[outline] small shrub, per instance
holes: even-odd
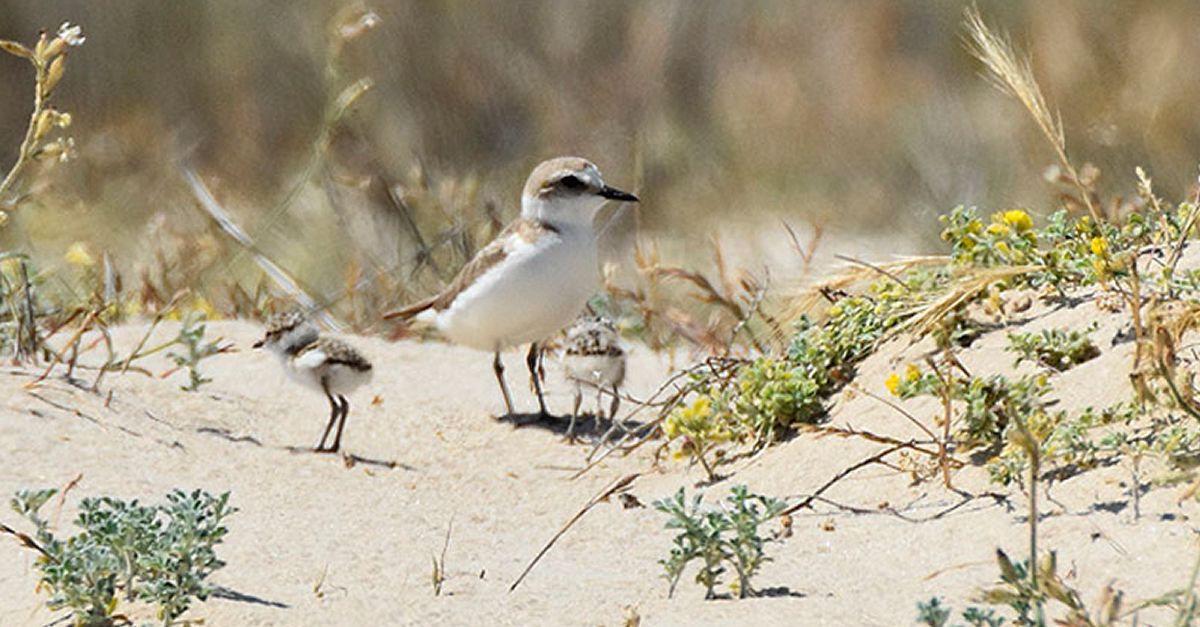
[[[779,515],[787,505],[781,500],[749,493],[746,486],[733,486],[723,508],[701,511],[702,494],[694,495],[689,504],[683,487],[673,497],[656,501],[653,506],[670,517],[666,524],[667,529],[679,529],[669,558],[661,561],[672,593],[689,563],[696,560],[702,562],[694,580],[706,588],[706,599],[717,598],[716,587],[722,583],[722,577],[729,567],[736,573],[737,580],[731,583],[731,589],[741,598],[756,595],[750,580],[769,558],[765,556],[764,546],[776,538],[762,538],[759,528],[763,523]]]
[[[700,463],[710,480],[715,479],[714,469],[716,462],[714,453],[717,446],[732,439],[732,434],[727,425],[720,421],[713,407],[713,400],[711,396],[700,396],[689,405],[676,409],[665,419],[663,428],[665,436],[672,442],[678,442],[678,447],[674,454],[678,457],[687,457]]]
[[[929,627],[944,627],[948,624],[952,614],[951,608],[941,604],[941,599],[935,596],[926,602],[917,602],[918,612],[916,623]],[[985,610],[972,606],[962,612],[961,617],[970,627],[1001,627],[1005,622],[1003,618],[996,616],[993,610]]]
[[[222,521],[236,510],[228,505],[228,492],[216,497],[199,490],[188,493],[177,490],[167,495],[167,504],[149,506],[107,497],[83,499],[75,524],[81,532],[65,539],[56,535],[38,512],[57,490],[19,491],[11,502],[12,509],[35,525],[36,547],[43,553],[35,565],[40,573],[40,584],[52,594],[47,605],[53,610],[69,608],[77,625],[100,626],[113,625],[120,592],[129,601],[143,601],[154,605],[165,626],[186,612],[194,599],[205,600],[212,590],[205,580],[225,563],[216,557],[215,548],[228,532]]]
[[[1082,467],[1094,466],[1102,450],[1111,450],[1117,445],[1109,435],[1097,440],[1090,435],[1093,429],[1121,421],[1129,423],[1137,412],[1132,404],[1124,403],[1100,410],[1088,409],[1076,415],[1052,408],[1048,395],[1052,389],[1046,375],[1027,375],[1014,380],[1001,375],[983,377],[955,375],[947,371],[937,372],[910,364],[903,375],[894,372],[884,383],[892,394],[905,399],[923,395],[941,398],[947,393],[956,406],[953,435],[954,441],[965,449],[996,450],[986,465],[993,482],[1004,485],[1020,480],[1028,466],[1028,454],[1013,440],[1014,417],[1021,417],[1038,444],[1043,467],[1048,470],[1071,464]]]
[[[951,609],[941,605],[941,599],[935,596],[926,602],[918,602],[917,606],[918,612],[916,620],[918,624],[925,625],[929,627],[941,627],[945,626],[951,615]]]
[[[986,226],[974,208],[965,208],[960,206],[939,218],[944,227],[941,238],[951,244],[953,258],[956,263],[980,266],[1011,265],[1024,265],[1038,261],[1038,234],[1033,228],[1032,218],[1025,210],[1016,209],[993,214]]]
[[[1094,323],[1085,330],[1045,329],[1040,332],[1010,333],[1008,350],[1018,355],[1015,365],[1025,361],[1031,361],[1059,372],[1065,371],[1077,365],[1099,356],[1100,352],[1089,336],[1097,329]]]
[[[193,310],[187,312],[183,317],[179,333],[174,343],[183,347],[184,352],[168,352],[168,357],[172,359],[178,368],[188,368],[189,384],[181,387],[185,391],[198,391],[201,386],[212,381],[200,374],[199,365],[201,360],[228,350],[220,346],[220,338],[207,342],[203,341],[206,330],[207,315],[203,311]]]
[[[816,424],[825,416],[828,399],[850,380],[856,363],[865,357],[881,339],[908,316],[905,301],[911,290],[930,288],[940,282],[936,274],[913,272],[911,285],[900,285],[891,279],[872,284],[869,295],[844,297],[829,308],[827,318],[819,323],[803,317],[786,355],[780,358],[765,356],[742,363],[732,376],[717,372],[700,373],[692,382],[700,393],[693,402],[676,408],[664,419],[664,431],[668,439],[680,442],[675,452],[701,464],[712,479],[717,454],[716,445],[726,442],[750,443],[755,449],[777,442],[796,424]]]
[[[903,377],[894,373],[885,382],[886,387],[895,395],[903,399],[924,396],[942,397],[948,384],[950,398],[960,403],[959,426],[955,433],[956,442],[967,448],[984,448],[1002,443],[1012,416],[1029,416],[1038,411],[1044,411],[1046,404],[1044,397],[1051,389],[1046,376],[1025,376],[1013,381],[1002,375],[991,375],[986,377],[954,375],[950,372],[938,372],[922,369],[910,363]]]
[[[825,412],[821,387],[819,382],[791,363],[768,358],[764,358],[751,363],[740,371],[730,408],[737,432],[745,439],[751,439],[758,445],[777,441],[783,431],[798,423],[816,423]]]

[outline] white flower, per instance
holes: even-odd
[[[69,46],[80,46],[86,41],[86,37],[82,36],[82,28],[78,25],[73,26],[68,22],[64,22],[59,28],[57,36],[66,42]]]
[[[75,145],[75,141],[73,137],[69,137],[64,140],[60,140],[63,146],[63,149],[58,158],[60,162],[66,162],[77,157],[77,153]]]
[[[358,37],[367,31],[377,26],[381,21],[379,16],[373,10],[366,10],[353,19],[342,23],[338,28],[338,34],[345,40],[351,40]]]

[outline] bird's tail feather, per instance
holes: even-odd
[[[411,322],[414,318],[432,307],[436,301],[436,297],[430,297],[394,311],[384,314],[383,318],[386,320],[397,320],[401,322]]]

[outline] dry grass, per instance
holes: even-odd
[[[531,163],[551,153],[583,152],[601,164],[613,180],[633,180],[648,196],[644,212],[612,228],[618,235],[640,226],[646,239],[695,237],[741,216],[823,224],[830,233],[863,227],[922,233],[913,217],[963,201],[1047,199],[1038,161],[1011,148],[1026,130],[1019,119],[994,114],[953,41],[959,15],[957,7],[850,5],[770,8],[588,3],[595,28],[579,37],[569,8],[519,1],[514,7],[435,11],[409,1],[377,7],[377,14],[305,0],[280,16],[265,7],[249,6],[213,13],[173,6],[146,7],[171,28],[149,35],[86,4],[74,14],[106,47],[103,56],[86,47],[71,57],[70,75],[54,98],[87,112],[79,117],[79,163],[38,180],[36,208],[0,234],[0,248],[28,251],[35,268],[52,269],[75,240],[109,260],[114,277],[150,311],[185,286],[224,315],[257,315],[276,291],[255,260],[195,208],[191,186],[179,177],[181,159],[269,258],[348,328],[370,330],[374,313],[434,289],[513,212],[516,189]],[[1179,5],[1114,10],[1112,20],[1097,21],[1085,4],[1051,7],[1030,4],[1002,11],[1038,52],[1041,79],[1084,128],[1144,128],[1139,107],[1115,100],[1111,84],[1136,84],[1139,99],[1164,113],[1115,152],[1092,133],[1070,133],[1072,150],[1094,154],[1105,171],[1123,171],[1145,161],[1169,189],[1186,179],[1176,173],[1195,143],[1189,119],[1169,112],[1194,110],[1191,94],[1152,77],[1178,71],[1196,44],[1184,27],[1193,9]],[[1064,125],[1032,79],[1030,64],[978,20],[979,52],[990,51],[996,79],[1025,101],[1068,165]],[[1086,69],[1119,41],[1137,45],[1148,31],[1176,47],[1178,58],[1121,53],[1124,63],[1102,75]],[[14,89],[0,97],[0,145],[16,147],[24,134],[29,95]],[[49,8],[11,6],[8,37],[17,37],[48,21]],[[673,317],[671,324],[714,346],[727,342],[728,325]],[[710,265],[710,251],[696,247],[662,264],[692,270]],[[763,286],[778,286],[807,271],[803,262],[753,277]],[[265,37],[253,26],[277,20],[292,25],[289,38]],[[25,66],[0,64],[7,85],[29,78]],[[1072,186],[1090,181],[1086,164],[1068,176]],[[935,111],[930,117],[894,115],[895,111]],[[142,243],[167,241],[162,256]],[[164,265],[177,275],[160,282]]]
[[[987,68],[987,76],[998,89],[1018,100],[1031,116],[1044,137],[1051,144],[1060,163],[1076,186],[1089,212],[1098,223],[1102,218],[1072,161],[1068,158],[1065,134],[1059,113],[1050,109],[1034,75],[1030,58],[1019,55],[1007,37],[990,28],[983,20],[977,8],[972,6],[965,11],[965,24],[970,52]]]

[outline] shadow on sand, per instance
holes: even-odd
[[[550,414],[530,413],[514,413],[495,417],[498,422],[509,424],[518,429],[530,427],[541,429],[565,437],[567,431],[570,424],[570,415],[564,415],[558,416]],[[583,413],[578,416],[575,425],[575,435],[582,438],[593,437],[598,437],[609,431],[613,424],[611,420],[599,417],[590,413]],[[623,423],[627,430],[631,431],[641,428],[644,423],[636,421],[628,421]],[[622,433],[619,425],[615,433]]]

